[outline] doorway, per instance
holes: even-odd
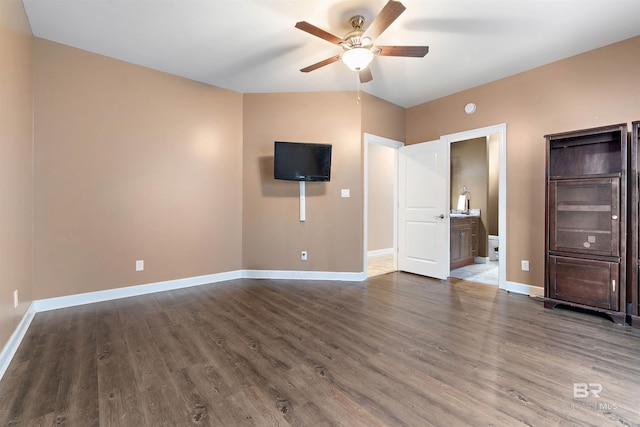
[[[503,289],[507,289],[508,285],[506,281],[506,256],[507,252],[506,239],[506,196],[507,192],[506,169],[506,123],[500,124],[442,136],[440,139],[448,144],[459,141],[489,136],[494,134],[498,134],[499,170],[499,177],[498,236],[498,242],[500,254],[500,261],[498,267],[498,286]],[[394,148],[394,158],[395,170],[393,174],[394,186],[394,206],[398,206],[398,150],[404,143],[365,133],[363,137],[364,165],[364,194],[363,271],[366,276],[368,269],[368,239],[369,225],[368,210],[369,198],[368,179],[370,175],[368,157],[371,144],[379,144]],[[398,269],[398,237],[397,233],[398,221],[397,207],[394,211],[393,240],[393,261],[392,272]],[[449,237],[442,241],[440,250],[449,252]],[[450,188],[449,175],[446,179],[447,192]],[[448,262],[445,268],[449,272]]]
[[[398,158],[397,149],[404,145],[402,142],[364,133],[364,202],[365,216],[364,227],[364,271],[368,277],[389,273],[397,270],[397,182],[398,173],[397,168]]]
[[[498,200],[497,205],[497,225],[487,227],[491,230],[497,229],[497,240],[495,237],[491,239],[491,244],[487,238],[487,253],[493,247],[497,246],[498,250],[496,263],[498,271],[498,283],[493,282],[490,284],[496,284],[501,288],[507,288],[506,275],[506,204],[507,185],[506,176],[506,124],[502,124],[446,135],[442,137],[450,144],[473,139],[483,138],[493,145],[492,155],[497,157],[498,168],[496,172],[497,178],[493,176],[493,183],[488,185],[497,185],[497,196]],[[480,271],[483,266],[477,267]],[[474,280],[467,277],[466,280]],[[480,262],[485,261],[482,258]]]
[[[470,251],[473,255],[463,262],[457,262],[457,268],[452,268],[450,272],[451,277],[498,286],[499,282],[499,263],[500,257],[498,219],[499,205],[499,134],[496,133],[488,136],[454,142],[450,144],[450,175],[451,189],[450,194],[451,212],[457,213],[467,222],[463,217],[475,218],[476,229],[473,238],[468,241],[473,245]],[[463,193],[469,208],[465,215],[458,212],[458,199]],[[461,221],[456,218],[450,221]]]

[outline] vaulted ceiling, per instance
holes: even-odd
[[[244,93],[355,90],[358,84],[356,74],[339,61],[308,73],[301,73],[299,69],[343,52],[340,47],[295,28],[296,21],[306,21],[339,37],[350,31],[349,18],[358,14],[365,17],[367,26],[385,5],[385,0],[22,0],[35,36],[202,82]],[[424,58],[376,57],[371,65],[373,80],[360,86],[361,90],[404,107],[409,107],[625,39],[640,35],[640,0],[401,0],[406,9],[375,42],[384,45],[429,45],[430,51]]]

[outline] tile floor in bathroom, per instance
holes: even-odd
[[[450,277],[452,277],[466,280],[476,282],[494,285],[498,285],[499,281],[498,270],[498,261],[490,261],[487,263],[482,263],[472,264],[455,269],[450,271]]]
[[[476,282],[494,285],[498,285],[498,261],[490,261],[486,263],[471,264],[450,271],[450,277]],[[369,256],[367,261],[368,263],[368,277],[384,274],[395,271],[393,260],[393,254],[384,255]]]

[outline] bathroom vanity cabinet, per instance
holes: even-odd
[[[450,217],[450,268],[453,269],[461,267],[465,265],[472,264],[478,255],[478,246],[479,216],[464,216],[460,217]]]

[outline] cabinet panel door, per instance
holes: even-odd
[[[468,259],[472,258],[472,249],[471,242],[472,234],[470,225],[466,224],[460,231],[461,251],[461,259]]]
[[[452,263],[457,261],[466,260],[472,257],[471,238],[471,229],[466,221],[456,221],[456,224],[451,226],[450,237],[451,246],[450,251],[450,258]]]
[[[454,227],[452,226],[450,230],[450,263],[458,262],[461,258],[461,250],[460,231],[461,231],[459,227]]]
[[[607,262],[564,257],[550,256],[550,284],[551,298],[612,310],[618,310],[619,264]]]
[[[549,249],[553,251],[560,251],[584,253],[611,256],[619,256],[620,250],[619,233],[619,222],[620,214],[619,202],[620,182],[619,178],[603,178],[601,179],[589,179],[554,181],[549,182]]]

